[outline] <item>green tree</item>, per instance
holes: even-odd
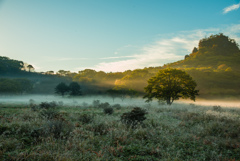
[[[70,95],[74,96],[81,95],[81,89],[80,85],[76,82],[71,82],[73,83],[70,83],[69,87]]]
[[[106,91],[109,96],[112,97],[114,103],[114,100],[117,96],[118,98],[118,90],[114,89],[110,89]]]
[[[147,94],[143,97],[148,99],[147,100],[147,101],[151,101],[154,97],[155,98],[159,100],[165,100],[169,106],[172,104],[174,100],[178,100],[180,97],[183,98],[190,98],[190,99],[195,101],[195,96],[198,95],[198,90],[195,90],[196,86],[197,86],[196,82],[192,79],[192,77],[185,72],[181,70],[173,69],[167,68],[169,69],[160,70],[157,74],[157,75],[153,77],[148,80],[148,85],[149,86],[145,87],[145,91]]]
[[[33,88],[33,84],[32,81],[29,80],[24,78],[16,78],[18,79],[13,79],[19,84],[20,92],[21,93],[26,93],[30,92]]]
[[[62,82],[56,86],[55,89],[55,93],[60,94],[61,94],[63,98],[64,94],[68,92],[69,91],[69,87],[64,83]]]
[[[32,65],[28,65],[27,67],[30,73],[31,70],[34,70],[34,67]]]

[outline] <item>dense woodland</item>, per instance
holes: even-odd
[[[199,47],[194,47],[192,53],[186,55],[184,59],[176,62],[157,67],[150,67],[142,69],[130,70],[123,72],[112,72],[108,73],[101,71],[96,71],[91,69],[87,69],[80,71],[77,73],[73,73],[69,71],[61,70],[55,73],[52,71],[42,72],[40,73],[34,72],[34,67],[21,61],[15,60],[5,57],[0,57],[0,94],[22,94],[29,93],[50,94],[54,94],[54,89],[59,83],[63,82],[68,84],[73,81],[80,84],[83,95],[92,94],[107,94],[113,90],[118,91],[118,95],[125,93],[132,96],[135,95],[140,95],[144,93],[144,89],[147,85],[147,80],[155,75],[159,70],[167,68],[177,68],[185,71],[192,76],[197,83],[197,87],[200,91],[200,96],[207,98],[224,96],[225,97],[235,97],[240,96],[240,52],[238,44],[232,39],[222,34],[217,34],[200,40],[198,46]]]

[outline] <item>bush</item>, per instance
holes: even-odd
[[[44,109],[40,111],[39,116],[42,118],[51,119],[58,118],[58,116],[60,116],[59,112],[55,109]]]
[[[220,111],[218,112],[222,111],[222,110],[221,106],[213,106],[213,110],[216,111]]]
[[[111,115],[114,111],[112,107],[106,107],[108,108],[104,108],[104,110],[103,110],[105,114]]]
[[[30,105],[32,111],[38,111],[39,109],[39,107],[35,104],[31,104],[33,105]]]
[[[29,105],[31,106],[35,104],[35,101],[32,99],[29,100]]]
[[[110,107],[110,104],[107,102],[99,104],[99,108],[106,108]]]
[[[57,105],[58,104],[54,101],[50,102],[40,102],[42,103],[38,106],[43,109],[55,108]]]
[[[92,129],[95,135],[104,135],[108,133],[108,128],[106,124],[102,123],[96,123],[98,124],[93,124]]]
[[[121,109],[121,105],[119,104],[115,104],[111,107],[118,109],[116,110],[120,110]]]
[[[82,104],[83,107],[88,107],[88,103],[84,102]]]
[[[86,114],[81,114],[78,120],[84,124],[90,123],[93,122],[94,118],[94,115]]]
[[[95,107],[99,107],[100,103],[100,100],[94,100],[92,104],[94,108]]]
[[[47,135],[51,135],[51,133],[54,137],[54,138],[58,139],[62,137],[67,137],[73,129],[73,126],[72,125],[60,120],[55,120],[53,121],[49,121],[45,126],[45,134]]]
[[[126,124],[128,125],[132,125],[133,127],[140,123],[141,123],[146,119],[145,114],[147,114],[146,110],[142,109],[139,107],[135,107],[132,111],[127,113],[123,113],[121,116],[121,121]]]
[[[58,105],[61,106],[65,105],[64,104],[63,101],[58,101]]]

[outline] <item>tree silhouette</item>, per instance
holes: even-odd
[[[195,81],[185,72],[181,70],[173,69],[165,69],[159,71],[156,76],[153,77],[148,80],[148,85],[149,86],[145,87],[145,91],[147,94],[143,97],[148,99],[146,100],[151,102],[152,98],[156,98],[159,100],[165,100],[169,106],[172,104],[174,100],[178,100],[180,97],[185,98],[190,98],[190,99],[195,101],[195,96],[198,95],[198,90],[195,90],[195,89],[197,85]]]
[[[81,93],[81,89],[80,85],[76,82],[71,82],[73,83],[70,83],[69,87],[70,95],[75,96],[83,94]]]
[[[27,67],[29,71],[29,72],[35,68],[33,66],[29,64]]]
[[[62,82],[56,86],[55,89],[55,93],[63,95],[62,96],[62,98],[65,94],[66,93],[69,91],[69,87],[64,83]]]

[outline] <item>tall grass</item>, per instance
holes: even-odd
[[[125,113],[132,111],[134,106],[128,107],[114,108],[114,112],[110,115],[106,115],[101,107],[89,105],[87,108],[71,107],[54,107],[57,109],[52,113],[46,109],[33,110],[29,107],[25,106],[10,105],[0,107],[0,160],[99,160],[235,160],[240,160],[240,109],[206,107],[191,105],[185,105],[175,104],[171,106],[159,105],[161,106],[150,106],[143,107],[147,112],[145,120],[141,123],[132,128],[121,122],[121,116]]]

